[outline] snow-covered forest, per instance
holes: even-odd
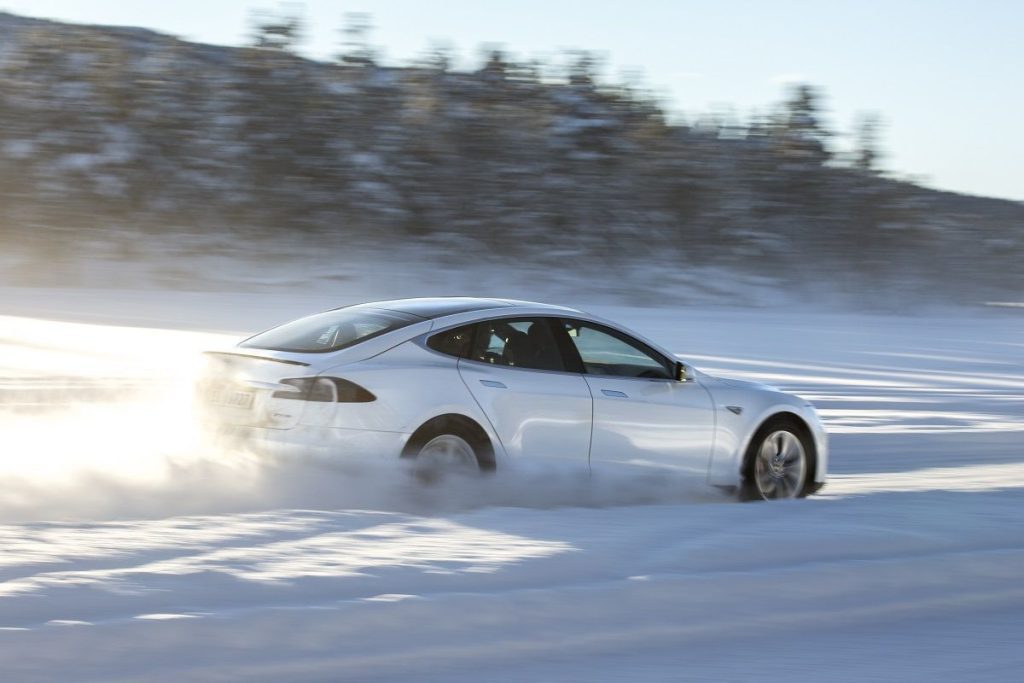
[[[256,27],[252,48],[198,45],[146,30],[70,25],[0,14],[0,238],[5,282],[74,282],[75,269],[97,249],[105,259],[138,259],[141,245],[178,234],[307,243],[329,236],[339,253],[354,246],[415,245],[424,259],[457,259],[468,254],[501,253],[505,262],[573,269],[639,264],[683,271],[694,266],[757,277],[767,284],[877,292],[876,299],[925,294],[943,301],[985,301],[1024,284],[1024,208],[1018,203],[931,191],[881,171],[877,135],[869,119],[854,153],[834,154],[823,114],[823,94],[811,86],[794,87],[761,116],[737,122],[700,114],[670,117],[654,96],[640,88],[598,80],[593,56],[579,52],[555,76],[552,65],[514,62],[495,50],[473,71],[455,71],[443,50],[403,67],[378,65],[366,34],[350,26],[342,55],[333,63],[305,60],[290,49],[296,25],[270,21]],[[50,269],[18,267],[46,255]]]

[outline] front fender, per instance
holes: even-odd
[[[708,473],[708,484],[722,486],[737,486],[742,483],[742,472],[743,458],[757,430],[769,419],[780,414],[792,414],[806,425],[813,439],[816,457],[815,481],[820,483],[826,481],[828,461],[827,436],[813,408],[796,397],[774,392],[755,397],[735,395],[728,391],[712,391],[716,415],[716,437]],[[733,411],[736,407],[743,408],[739,415]]]

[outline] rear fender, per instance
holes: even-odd
[[[422,425],[432,419],[448,414],[459,415],[471,420],[480,426],[494,445],[496,456],[503,457],[505,453],[496,435],[459,375],[456,358],[435,352],[412,342],[406,342],[378,356],[359,362],[325,369],[322,375],[339,377],[358,384],[375,395],[377,400],[369,403],[339,403],[329,424],[336,429],[359,429],[402,433],[406,439]]]

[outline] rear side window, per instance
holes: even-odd
[[[421,317],[380,309],[350,308],[324,312],[296,320],[256,335],[240,343],[240,347],[300,353],[317,353],[335,351],[420,321]]]
[[[549,320],[545,318],[533,318],[531,319],[501,319],[486,321],[477,324],[469,356],[470,360],[499,365],[529,369],[564,371],[565,367],[563,359]]]
[[[470,344],[472,339],[472,324],[440,332],[427,339],[427,347],[444,354],[461,358],[468,356]]]

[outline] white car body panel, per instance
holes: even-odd
[[[403,444],[417,427],[440,415],[462,415],[481,425],[495,444],[496,449],[500,440],[489,424],[485,415],[473,400],[458,373],[458,359],[434,352],[412,341],[407,341],[382,354],[358,363],[328,367],[321,374],[341,377],[359,384],[377,396],[377,402],[358,404],[338,404],[332,426],[339,429],[381,431],[401,434]]]
[[[661,466],[705,478],[710,485],[736,486],[742,481],[743,458],[756,431],[771,417],[787,413],[804,423],[813,438],[816,461],[814,481],[822,484],[827,476],[827,436],[813,407],[802,399],[763,385],[711,377],[691,368],[687,382],[537,370],[463,359],[428,348],[425,342],[438,332],[475,322],[500,318],[556,317],[595,322],[619,331],[674,361],[676,356],[656,343],[607,320],[568,308],[507,300],[481,300],[481,308],[425,319],[333,352],[299,353],[239,347],[210,354],[210,367],[199,388],[214,422],[242,430],[254,441],[282,452],[313,449],[340,457],[353,452],[396,458],[415,431],[435,417],[457,415],[477,423],[490,440],[500,470],[502,459],[529,456],[562,458],[600,468],[611,462]],[[288,398],[287,378],[339,378],[359,385],[376,398],[369,402],[322,402]],[[376,307],[406,302],[382,302]]]

